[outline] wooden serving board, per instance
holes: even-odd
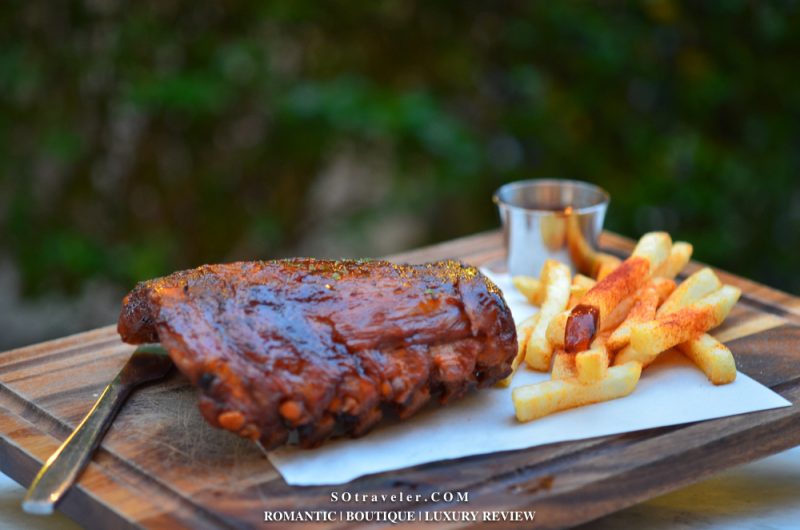
[[[265,528],[264,510],[291,509],[326,510],[536,510],[535,528],[557,528],[579,524],[702,479],[722,469],[772,454],[800,443],[800,299],[720,271],[722,281],[740,286],[744,294],[724,326],[715,333],[731,347],[741,370],[794,403],[792,407],[696,423],[441,462],[365,477],[340,487],[289,487],[254,445],[231,434],[207,426],[197,410],[195,392],[180,374],[138,391],[120,413],[91,464],[58,508],[88,528],[189,528],[196,529]],[[42,464],[91,407],[99,393],[126,361],[133,348],[121,343],[112,326],[0,354],[0,469],[26,487]],[[452,257],[477,265],[499,260],[503,254],[499,232],[490,232],[395,256],[395,261],[416,262]],[[331,505],[331,491],[358,493],[423,493],[451,491],[469,491],[469,504],[428,503]],[[631,250],[631,241],[605,233],[600,241],[604,250],[624,256]],[[354,523],[336,522],[327,526],[341,528]],[[292,528],[321,525],[293,522]]]

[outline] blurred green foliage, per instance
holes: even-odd
[[[203,262],[284,255],[309,228],[306,204],[315,179],[342,147],[386,161],[390,189],[377,204],[355,205],[340,222],[352,231],[389,212],[411,214],[426,227],[417,243],[423,244],[497,226],[491,192],[505,181],[542,176],[560,176],[598,182],[613,194],[607,227],[631,236],[659,227],[693,243],[700,259],[789,290],[800,291],[800,67],[798,1],[617,2],[320,2],[303,0],[267,2],[123,2],[94,0],[83,3],[11,2],[0,16],[0,248],[18,264],[27,293],[75,288],[91,276],[104,276],[125,284]]]

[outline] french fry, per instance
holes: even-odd
[[[585,238],[581,229],[580,223],[577,215],[571,215],[566,218],[567,225],[566,232],[566,243],[568,252],[571,260],[578,272],[591,275],[594,271],[595,262],[597,253],[589,242]]]
[[[596,382],[604,378],[610,363],[610,353],[607,347],[608,334],[602,334],[595,339],[592,344],[590,349],[575,355],[575,366],[578,380],[583,384],[588,384]]]
[[[614,308],[606,319],[601,324],[600,332],[614,331],[626,318],[632,308],[641,289],[648,288],[654,288],[657,292],[659,296],[659,304],[663,302],[675,288],[675,282],[664,278],[651,278],[640,290],[625,298]]]
[[[554,349],[563,349],[564,345],[564,334],[567,320],[569,316],[569,310],[558,313],[555,317],[553,317],[548,325],[546,332],[546,337],[548,341]]]
[[[546,337],[546,331],[551,319],[565,308],[569,298],[571,281],[569,267],[555,260],[547,260],[543,268],[541,277],[545,294],[540,311],[540,316],[533,329],[526,348],[525,360],[529,367],[541,371],[549,371],[551,357],[553,349]]]
[[[735,361],[731,352],[726,346],[707,333],[703,333],[700,337],[691,339],[678,345],[678,350],[694,362],[706,375],[713,384],[717,385],[730,383],[736,379],[736,368]],[[704,268],[687,278],[672,295],[668,299],[658,310],[658,314],[668,314],[688,305],[706,294],[713,293],[721,288],[721,283],[715,274],[708,268]],[[628,355],[623,355],[621,359],[625,359]]]
[[[517,326],[518,351],[512,362],[512,372],[506,377],[496,383],[496,386],[505,387],[509,386],[518,367],[524,358],[527,345],[534,327],[539,318],[540,313],[536,313],[521,323]]]
[[[549,250],[555,252],[564,247],[567,235],[567,219],[573,215],[547,215],[540,218],[540,233],[542,241]]]
[[[577,302],[587,291],[593,287],[596,282],[595,280],[579,273],[574,276],[569,300],[567,306],[568,309],[572,308]]]
[[[632,256],[626,260],[610,274],[591,288],[571,311],[570,316],[567,321],[565,333],[565,350],[570,353],[575,353],[588,348],[598,329],[608,328],[605,321],[618,304],[633,293],[648,280],[650,263],[646,257]]]
[[[706,267],[694,273],[685,280],[677,287],[657,310],[657,316],[661,316],[675,311],[690,304],[695,301],[721,288],[722,284],[719,279],[710,268]]]
[[[612,351],[617,351],[627,346],[630,340],[632,326],[636,324],[652,320],[655,316],[657,307],[659,300],[659,294],[655,287],[648,285],[643,288],[637,293],[634,304],[624,320],[613,332],[608,339],[607,344],[608,349]]]
[[[689,261],[693,251],[693,247],[690,243],[684,242],[675,242],[672,246],[669,256],[654,273],[654,277],[661,277],[670,279],[674,279],[686,265]]]
[[[726,384],[736,379],[736,365],[730,350],[706,332],[722,323],[741,294],[737,287],[723,285],[710,268],[704,268],[693,274],[677,287],[674,279],[690,260],[694,248],[687,242],[674,242],[666,232],[651,232],[641,237],[630,257],[623,261],[613,256],[595,251],[584,237],[574,219],[567,219],[566,244],[578,273],[569,284],[569,274],[548,260],[540,279],[522,277],[513,279],[516,287],[534,303],[541,305],[540,317],[517,329],[521,344],[511,368],[515,371],[523,358],[532,369],[546,370],[552,359],[551,381],[514,388],[512,394],[517,420],[524,422],[566,409],[625,396],[634,390],[643,369],[666,350],[680,351],[694,362],[714,384]],[[508,386],[510,376],[498,384]],[[583,275],[589,273],[596,281]]]
[[[587,348],[593,339],[598,328],[608,328],[604,321],[618,304],[637,290],[649,279],[651,274],[669,255],[672,240],[666,232],[650,232],[641,237],[631,256],[624,261],[611,273],[592,287],[571,311],[565,331],[565,350],[572,354]]]
[[[512,281],[513,285],[525,296],[530,303],[536,306],[540,306],[544,295],[544,292],[542,288],[542,282],[537,278],[529,276],[513,276]]]
[[[621,264],[621,260],[615,256],[605,253],[596,251],[584,236],[577,216],[573,215],[567,217],[566,238],[567,247],[571,260],[578,272],[588,275],[599,280],[611,273],[615,268]]]
[[[736,377],[736,365],[732,353],[726,346],[707,333],[696,339],[679,344],[678,349],[698,366],[706,375],[711,382],[716,385],[728,384],[734,381]]]
[[[621,264],[622,260],[615,256],[603,253],[597,253],[594,260],[592,275],[599,281],[606,277],[612,272]]]
[[[641,355],[629,344],[615,354],[613,364],[615,366],[622,365],[631,362],[636,362],[642,365],[644,369],[655,359],[650,359],[645,356]]]
[[[721,324],[741,294],[740,289],[727,285],[689,305],[674,312],[659,316],[655,319],[634,325],[631,330],[630,345],[617,355],[621,363],[631,360],[637,360],[646,366],[654,360],[658,354],[672,347],[695,338],[708,330]]]
[[[643,257],[649,260],[650,264],[650,274],[657,270],[670,255],[672,243],[671,238],[667,232],[651,232],[643,235],[638,242],[631,256],[636,257]]]
[[[655,289],[658,294],[658,304],[661,305],[671,294],[676,288],[676,284],[674,280],[661,277],[655,277],[650,280],[646,286]]]
[[[578,379],[581,384],[590,384],[601,380],[605,375],[609,366],[609,355],[607,347],[605,345],[575,354],[575,365]]]
[[[601,324],[601,332],[605,332],[612,331],[618,327],[625,319],[630,311],[635,301],[636,298],[635,293],[624,299],[613,309],[609,315]]]
[[[629,395],[635,388],[641,375],[641,364],[634,362],[614,367],[608,369],[604,378],[593,383],[583,384],[576,379],[552,380],[536,384],[523,386],[513,389],[512,394],[516,417],[521,422],[527,422],[559,411],[593,403],[611,400]]]
[[[589,277],[579,273],[574,276],[573,281],[571,288],[571,292],[585,292],[587,291],[596,284],[595,280]]]
[[[649,263],[645,258],[634,257],[626,260],[613,272],[608,276],[594,285],[579,302],[580,305],[589,305],[597,308],[601,322],[622,299],[636,291],[647,279]]]
[[[555,380],[566,379],[573,379],[577,377],[576,364],[576,356],[573,354],[569,354],[561,350],[554,352],[553,361],[553,365],[551,373],[551,379]]]

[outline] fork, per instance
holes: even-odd
[[[106,387],[89,412],[73,432],[48,459],[33,481],[22,502],[22,509],[29,514],[46,515],[52,514],[55,506],[78,477],[88,462],[123,404],[133,390],[141,384],[158,380],[167,375],[173,365],[166,351],[158,344],[146,344],[138,347],[113,381]]]

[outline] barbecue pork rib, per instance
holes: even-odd
[[[332,435],[361,436],[379,421],[386,410],[395,410],[402,419],[411,415],[436,395],[442,404],[476,387],[486,387],[507,376],[518,347],[512,316],[498,288],[475,268],[450,260],[421,265],[400,265],[378,260],[323,260],[300,258],[296,259],[207,265],[138,284],[125,298],[117,329],[123,340],[133,344],[160,342],[180,369],[200,390],[200,409],[209,423],[261,442],[266,449],[281,445],[294,430],[302,447],[314,447]]]

